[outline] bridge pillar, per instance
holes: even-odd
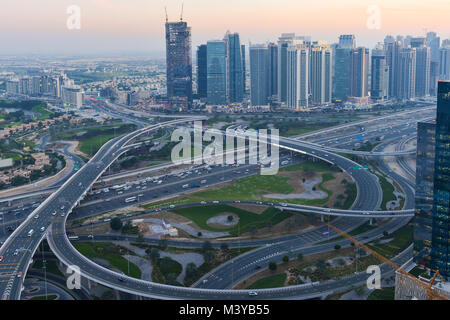
[[[373,218],[370,218],[369,223],[369,225],[373,225]]]
[[[320,215],[321,219],[321,222],[324,222],[324,215]]]

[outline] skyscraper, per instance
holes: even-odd
[[[247,92],[246,86],[247,76],[247,72],[246,53],[246,49],[245,45],[241,45],[241,51],[242,63],[243,81],[243,93],[246,94]]]
[[[335,49],[335,74],[334,83],[334,98],[340,100],[345,101],[350,96],[351,74],[351,67],[352,49],[348,48],[341,48],[339,47]]]
[[[278,40],[278,90],[277,88],[278,94],[278,99],[280,103],[285,103],[287,99],[287,50],[290,45],[294,43],[295,37],[295,33],[284,33]]]
[[[383,100],[388,98],[389,74],[389,68],[386,63],[386,56],[384,50],[380,49],[372,49],[371,68],[371,98],[377,100]]]
[[[414,229],[414,255],[417,262],[430,267],[430,262],[432,243],[432,228],[433,206],[433,188],[435,151],[436,121],[430,121],[428,122],[418,122],[417,133],[416,177],[415,196],[415,213],[413,221]]]
[[[415,94],[417,97],[421,97],[429,95],[430,87],[429,89],[430,81],[430,48],[429,48],[424,45],[416,47],[416,75]]]
[[[250,60],[250,78],[251,84],[250,88],[251,104],[253,106],[260,106],[269,104],[268,103],[268,50],[267,45],[251,45],[249,50]]]
[[[399,60],[401,47],[402,47],[402,43],[396,40],[391,36],[387,36],[384,42],[384,46],[386,54],[386,62],[389,68],[389,98],[398,98],[399,94],[399,90],[400,64]]]
[[[415,87],[416,65],[416,48],[405,48],[400,50],[399,57],[399,73],[398,93],[397,98],[409,100],[415,97]]]
[[[436,132],[434,179],[433,206],[432,246],[431,255],[431,266],[432,270],[439,270],[440,274],[448,280],[450,277],[450,234],[449,230],[450,226],[450,155],[449,151],[450,141],[450,81],[439,81],[438,86]]]
[[[356,48],[356,39],[355,35],[340,35],[339,38],[339,45],[338,43],[339,48],[353,49]]]
[[[191,42],[191,28],[187,26],[187,23],[182,21],[178,22],[166,22],[165,26],[166,30],[166,53],[167,75],[167,94],[169,102],[172,106],[189,108],[192,104],[192,65]]]
[[[428,47],[430,47],[430,60],[435,62],[439,62],[439,53],[440,43],[440,39],[435,32],[428,32],[426,36],[426,42]]]
[[[332,94],[332,73],[331,69],[332,61],[332,55],[330,46],[323,42],[315,42],[310,50],[311,54],[310,63],[310,72],[311,78],[310,82],[311,86],[311,102],[318,105],[329,103],[331,102]]]
[[[268,46],[268,93],[270,101],[276,101],[278,94],[278,45],[274,43],[269,43]]]
[[[239,33],[227,33],[224,40],[227,45],[227,71],[226,75],[227,81],[227,102],[231,103],[242,102],[243,98],[243,71],[241,51],[241,46],[239,37]]]
[[[350,93],[352,97],[368,97],[368,79],[369,57],[369,49],[362,47],[358,47],[360,48],[353,49],[351,59],[352,63],[351,72],[351,91]]]
[[[304,44],[289,47],[287,53],[287,107],[295,109],[302,107],[308,107],[309,103],[309,46]]]
[[[439,55],[440,59],[439,66],[439,79],[442,80],[450,80],[450,47],[444,47],[439,50]]]
[[[198,46],[197,53],[197,93],[199,98],[206,98],[207,96],[207,45],[202,45]]]
[[[227,74],[226,65],[226,42],[222,40],[207,41],[207,103],[214,105],[227,105],[227,83],[226,72]]]

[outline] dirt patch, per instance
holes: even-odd
[[[207,224],[212,227],[214,228],[223,229],[229,229],[229,228],[234,226],[235,225],[239,222],[239,216],[233,213],[225,212],[217,215],[208,219]],[[228,219],[229,215],[230,216],[234,218],[230,221]]]
[[[302,171],[282,171],[277,174],[280,176],[287,177],[291,179],[286,182],[295,189],[294,190],[293,192],[290,193],[302,193],[306,191],[304,187],[302,186],[300,182],[304,179],[310,179],[309,177],[307,178],[305,173],[302,169]],[[318,175],[313,175],[315,176],[310,178],[313,178],[317,176]]]

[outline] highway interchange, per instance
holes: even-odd
[[[35,247],[31,243],[38,243],[44,235],[38,232],[40,225],[38,221],[45,217],[53,221],[50,229],[48,233],[48,240],[56,254],[62,261],[69,262],[80,262],[86,263],[86,269],[82,267],[84,276],[89,277],[90,270],[96,270],[97,266],[93,266],[91,262],[87,262],[72,249],[65,236],[65,233],[61,233],[64,228],[64,222],[67,218],[67,214],[72,208],[72,202],[68,201],[65,208],[61,209],[65,204],[59,198],[70,199],[73,195],[64,195],[64,186],[58,192],[59,197],[50,197],[46,202],[43,212],[40,212],[41,217],[37,219],[32,218],[26,220],[27,228],[35,227],[36,233],[30,237],[18,236],[18,232],[12,237],[15,241],[14,246],[9,243],[6,250],[11,250],[14,248],[26,248],[11,261],[7,261],[11,266],[10,272],[17,277],[10,277],[6,283],[5,290],[8,294],[7,298],[17,298],[20,293],[16,288],[20,287],[16,285],[18,270],[26,270],[26,266]],[[281,139],[280,144],[288,150],[305,152],[313,156],[335,163],[353,177],[357,183],[359,192],[358,197],[353,209],[363,211],[378,210],[381,198],[379,185],[376,178],[366,170],[353,169],[355,164],[346,158],[318,148],[309,144],[302,143],[293,139]],[[109,285],[133,293],[141,293],[145,296],[160,297],[176,297],[179,291],[181,296],[186,288],[176,288],[165,286],[161,286],[154,284],[142,284],[142,286],[146,286],[143,293],[140,282],[133,279],[127,279],[126,283],[119,281],[116,274],[110,271],[102,270],[104,278],[102,281],[109,281]],[[117,146],[113,145],[115,140],[105,145],[94,158],[94,159],[79,171],[91,175],[104,171],[105,161],[113,160],[117,155]],[[301,248],[306,254],[305,244],[309,245],[323,241],[323,236],[325,231],[318,228],[315,233],[298,235],[297,239],[288,240],[282,243],[283,251]],[[357,225],[356,219],[347,218],[343,219],[336,219],[336,226],[348,231],[355,225]],[[274,252],[270,245],[260,249],[259,256],[273,258],[282,255]],[[260,260],[253,257],[248,253],[237,258],[244,259],[248,258],[250,261],[244,261],[234,260],[233,264],[237,263],[244,270],[251,260],[254,262]],[[71,178],[71,182],[70,187],[83,189],[88,183],[82,179],[78,182],[77,177],[82,175],[78,174]],[[204,294],[195,289],[193,292],[186,292],[185,297],[197,298],[201,299]],[[299,295],[299,293],[295,293],[291,290],[302,292],[312,288],[291,288],[285,297]],[[228,277],[230,284],[224,283],[214,287],[214,289],[222,287],[227,288],[236,280]],[[209,281],[208,278],[206,282],[201,281],[201,284],[207,285],[215,285],[218,281]],[[90,276],[96,281],[101,282],[96,276],[91,274]],[[212,296],[208,292],[208,298],[223,297],[219,294],[218,296]],[[392,139],[399,135],[391,130],[392,134]],[[411,208],[410,203],[406,202],[405,208]],[[65,211],[64,217],[59,216],[59,212]],[[56,216],[51,217],[54,211],[58,211]],[[246,275],[240,269],[239,273],[244,276]],[[0,249],[4,252],[6,245]],[[274,292],[272,298],[278,297]],[[246,295],[246,292],[236,293]],[[364,192],[364,190],[369,190],[372,192]],[[279,298],[284,296],[281,292]],[[389,226],[395,229],[395,225]],[[327,237],[333,236],[328,233]],[[337,145],[340,141],[335,141]],[[267,249],[267,253],[262,251]],[[411,196],[406,198],[410,200]],[[404,124],[403,127],[398,129],[404,129]],[[121,144],[126,141],[122,140]],[[261,294],[259,297],[264,298]],[[35,211],[39,211],[40,207]],[[54,201],[47,201],[50,199]]]

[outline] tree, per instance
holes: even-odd
[[[197,271],[197,267],[193,262],[186,264],[186,276],[187,278],[191,278],[196,276],[198,269]]]
[[[202,237],[202,232],[199,231],[197,234],[198,237]]]
[[[228,222],[232,222],[234,218],[233,217],[232,215],[228,215],[227,218]]]
[[[303,261],[304,257],[302,253],[299,253],[297,256],[297,260],[299,261]]]
[[[335,250],[337,250],[341,249],[341,246],[338,244],[337,243],[334,247]]]
[[[152,261],[156,261],[160,256],[160,253],[158,249],[156,248],[152,248],[148,251],[150,252],[147,252],[148,248],[146,251],[146,252],[149,256]]]
[[[211,250],[209,250],[205,252],[204,255],[205,262],[212,262],[210,261],[214,260],[215,256],[214,252]]]
[[[123,225],[123,224],[120,218],[119,217],[115,217],[111,219],[110,224],[111,229],[117,231],[121,229]]]
[[[268,264],[270,270],[273,271],[275,271],[277,268],[277,264],[274,262],[273,261],[269,262],[269,266]]]
[[[166,277],[166,284],[171,285],[176,285],[177,283],[177,275],[173,273],[169,273]]]
[[[388,231],[383,231],[383,236],[387,237],[389,235]]]
[[[223,244],[222,242],[220,247],[222,251],[227,251],[229,249],[228,244],[224,242]]]
[[[289,256],[285,255],[286,256],[283,256],[282,260],[284,263],[288,263],[289,261]]]
[[[144,237],[142,233],[138,233],[136,241],[139,242],[143,242],[144,241]]]

